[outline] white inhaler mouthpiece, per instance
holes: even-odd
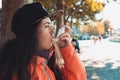
[[[65,32],[65,27],[63,26],[60,28],[59,29],[56,39],[53,39],[53,41],[57,42],[58,41],[58,37]]]
[[[65,32],[65,27],[64,26],[60,28],[59,29],[57,36],[58,37]]]

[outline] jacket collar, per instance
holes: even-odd
[[[42,65],[47,64],[47,59],[44,58],[36,55],[32,57],[31,62],[33,62],[37,64],[41,64]]]

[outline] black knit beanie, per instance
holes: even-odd
[[[33,24],[34,25],[36,22],[40,22],[38,21],[44,18],[49,16],[48,12],[45,10],[39,2],[36,3],[33,3],[24,5],[24,6],[17,10],[13,16],[11,28],[12,32],[14,32],[17,37],[22,36],[23,36],[25,32],[29,29],[33,29],[31,28]]]

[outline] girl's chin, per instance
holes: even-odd
[[[54,45],[54,44],[53,40],[50,44],[50,47]]]

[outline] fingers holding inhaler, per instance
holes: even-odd
[[[60,27],[57,35],[55,39],[52,40],[56,42],[58,41],[60,36],[62,36],[62,34],[67,33],[71,34],[71,30],[72,31],[70,27],[66,25],[64,25]]]
[[[71,44],[71,36],[70,38],[71,28],[68,26],[63,26],[59,29],[56,42],[58,43],[59,47],[63,47],[67,46]]]

